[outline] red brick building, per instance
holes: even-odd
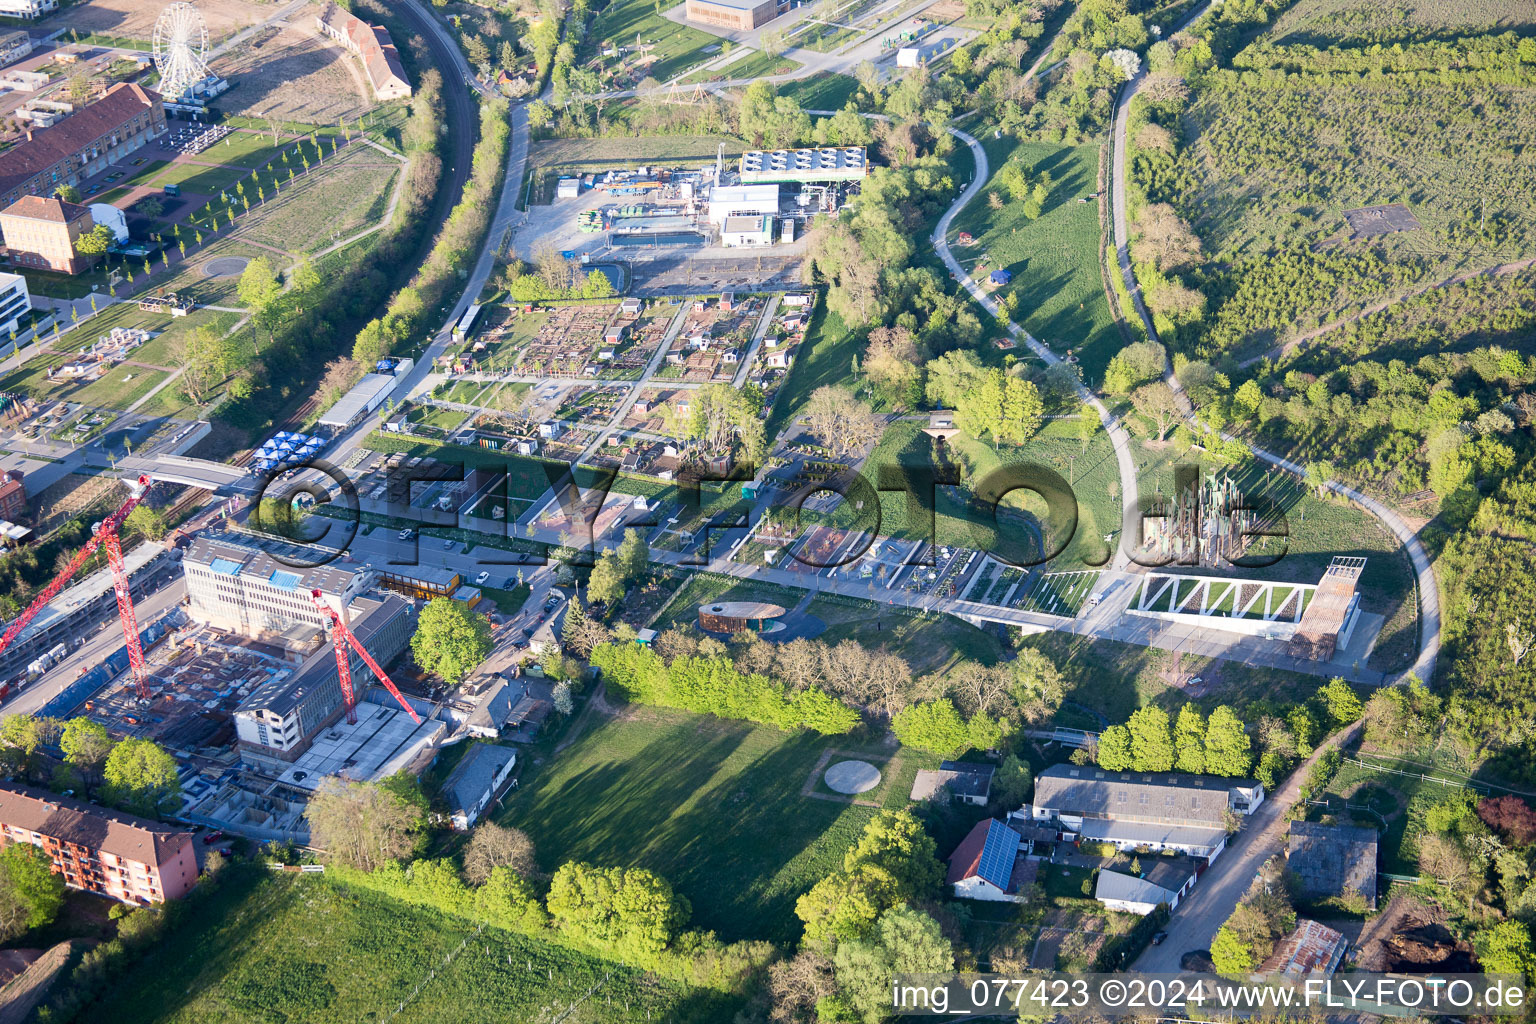
[[[379,101],[406,98],[412,94],[412,88],[401,63],[398,52],[387,30],[379,26],[373,26],[331,2],[316,18],[317,27],[323,34],[359,56],[376,97]]]
[[[0,782],[0,845],[27,841],[42,848],[51,857],[54,873],[62,875],[68,886],[135,904],[161,903],[182,896],[196,884],[198,873],[192,835],[174,827],[17,784]]]
[[[27,195],[0,210],[0,235],[13,266],[19,269],[31,268],[73,274],[86,270],[99,257],[81,255],[75,246],[79,237],[94,230],[94,221],[88,207],[51,198]]]
[[[99,98],[50,127],[29,134],[27,139],[0,154],[0,209],[26,195],[51,195],[60,185],[78,185],[137,150],[166,131],[166,119],[159,94],[133,83],[118,83]]]
[[[0,480],[0,519],[16,523],[26,514],[26,496],[22,471],[13,470],[6,473]]]

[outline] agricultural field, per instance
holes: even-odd
[[[531,1020],[574,1003],[612,971],[604,987],[614,998],[586,1000],[575,1020],[597,1024],[665,1020],[702,1024],[731,1016],[732,1004],[717,994],[696,991],[554,945],[489,927],[481,931],[467,922],[367,891],[350,889],[315,875],[274,875],[254,866],[233,869],[201,915],[184,921],[108,989],[107,997],[88,1011],[89,1018],[131,1024],[173,1024],[177,1022],[267,1024],[301,1020],[321,1024],[389,1019],[396,1024],[434,1024],[446,1020]]]
[[[1397,43],[1445,37],[1451,35],[1494,34],[1511,30],[1528,30],[1536,21],[1536,9],[1522,0],[1375,0],[1369,4],[1356,0],[1302,0],[1283,9],[1266,36],[1278,45],[1304,43],[1323,47]]]
[[[1200,235],[1208,262],[1199,283],[1208,300],[1203,322],[1190,329],[1187,345],[1203,357],[1252,355],[1380,299],[1466,271],[1498,265],[1536,255],[1536,211],[1525,198],[1536,192],[1536,157],[1524,143],[1536,130],[1536,89],[1461,78],[1439,81],[1423,76],[1292,75],[1278,88],[1260,73],[1217,72],[1206,77],[1180,121],[1182,143],[1173,167],[1149,186],[1150,199],[1171,202]],[[1363,236],[1345,211],[1401,203],[1419,227]]]
[[[646,867],[661,873],[693,904],[693,923],[728,940],[749,938],[792,943],[802,930],[792,911],[796,898],[834,869],[874,812],[874,808],[800,795],[822,753],[829,749],[859,751],[855,740],[803,732],[788,734],[769,727],[650,707],[624,706],[612,717],[604,717],[557,755],[528,769],[496,820],[528,831],[546,870],[573,858],[600,864]],[[891,806],[905,806],[908,791],[886,787]]]
[[[1008,160],[1020,162],[1032,180],[1049,173],[1053,183],[1042,214],[1032,221],[1022,213],[1023,206],[992,183],[955,218],[949,240],[957,259],[981,282],[995,269],[1012,270],[1013,281],[997,291],[1017,296],[1018,306],[1014,319],[1033,335],[1060,353],[1075,350],[1085,379],[1094,384],[1102,378],[1104,368],[1123,343],[1105,294],[1100,265],[1103,248],[1099,201],[1078,202],[1098,189],[1099,146],[1070,147],[1005,139],[986,138],[983,143],[994,176]],[[956,237],[962,230],[976,238],[972,246],[957,246]],[[1003,201],[1002,209],[993,209],[989,198],[995,192]]]

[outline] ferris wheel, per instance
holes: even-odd
[[[192,3],[178,2],[166,7],[158,18],[153,30],[153,59],[160,76],[159,92],[168,101],[179,99],[195,85],[211,75],[205,59],[208,47],[208,36],[206,24],[201,14]]]

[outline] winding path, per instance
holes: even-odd
[[[1440,615],[1437,584],[1429,557],[1415,531],[1403,518],[1380,502],[1341,483],[1330,481],[1325,487],[1370,512],[1397,538],[1408,554],[1414,570],[1420,629],[1419,653],[1413,665],[1397,678],[1400,684],[1413,677],[1428,683],[1433,679],[1440,646]],[[1118,264],[1126,286],[1150,339],[1160,340],[1133,273],[1128,250],[1127,181],[1126,160],[1130,104],[1147,78],[1144,67],[1121,91],[1116,105],[1113,134],[1112,215]],[[1305,479],[1305,468],[1280,456],[1251,445],[1245,440],[1221,431],[1222,439],[1243,442],[1259,460]],[[1165,376],[1189,421],[1197,423],[1193,405],[1170,367]],[[1206,14],[1211,5],[1207,1],[1174,31],[1181,31]]]

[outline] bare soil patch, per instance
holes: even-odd
[[[143,0],[88,0],[68,6],[43,22],[47,32],[62,27],[75,29],[82,33],[99,33],[147,40],[152,38],[154,24],[166,4],[147,2]],[[197,7],[207,24],[211,46],[227,35],[271,17],[277,9],[276,3],[260,3],[247,0],[198,0]]]
[[[262,115],[317,124],[335,124],[341,118],[351,121],[373,107],[371,96],[352,57],[320,37],[312,28],[315,8],[304,8],[275,35],[264,41],[258,37],[215,60],[213,69],[230,80],[232,88],[220,105],[232,114]]]

